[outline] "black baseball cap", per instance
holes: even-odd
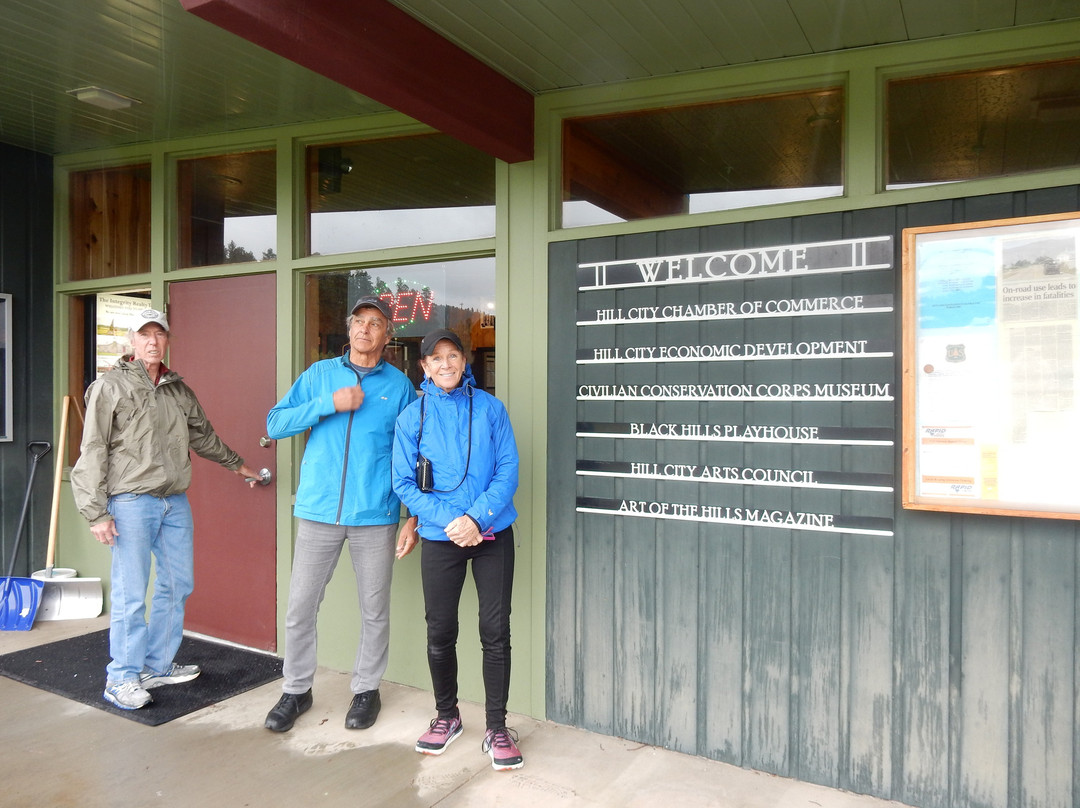
[[[438,342],[442,340],[447,340],[454,344],[464,354],[463,345],[459,336],[454,332],[448,329],[436,329],[425,335],[421,343],[420,349],[422,357],[430,356],[433,352]]]
[[[358,309],[365,307],[375,308],[384,316],[389,324],[392,320],[390,308],[387,302],[378,296],[372,295],[367,295],[359,298],[351,309],[351,314],[355,315]]]

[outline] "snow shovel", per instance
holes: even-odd
[[[44,441],[33,441],[27,444],[27,449],[31,456],[31,463],[24,501],[19,519],[7,575],[2,582],[2,596],[0,596],[0,630],[29,630],[32,626],[38,607],[43,586],[42,582],[30,578],[12,577],[31,496],[34,477],[39,460],[52,449],[51,445]]]
[[[32,578],[44,583],[37,615],[39,621],[94,618],[101,614],[103,603],[101,578],[78,578],[74,569],[54,567],[58,520],[60,490],[62,477],[70,397],[65,395],[62,402],[61,422],[54,480],[52,505],[45,570],[33,572]]]

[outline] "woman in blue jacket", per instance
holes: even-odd
[[[417,516],[422,545],[421,565],[427,627],[427,652],[438,714],[416,744],[416,752],[438,755],[463,732],[457,702],[457,663],[458,607],[469,561],[478,594],[487,726],[483,747],[496,770],[514,769],[524,765],[515,733],[505,726],[510,676],[510,616],[514,561],[513,523],[517,515],[512,499],[518,484],[518,454],[507,411],[499,400],[476,387],[458,335],[442,328],[426,335],[421,344],[421,364],[425,374],[422,398],[408,406],[397,418],[393,454],[393,489],[413,516]]]

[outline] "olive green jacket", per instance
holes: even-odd
[[[71,488],[80,513],[93,525],[110,520],[107,504],[109,496],[125,493],[144,493],[163,497],[185,492],[191,484],[191,468],[189,450],[230,470],[237,470],[244,460],[217,436],[193,392],[174,371],[166,369],[155,387],[141,361],[125,357],[88,388],[86,395],[86,415],[81,446],[81,455],[70,473]]]

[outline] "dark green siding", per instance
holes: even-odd
[[[0,443],[0,545],[4,575],[9,565],[22,504],[25,498],[29,468],[28,441],[53,441],[52,368],[52,163],[50,157],[0,144],[0,293],[12,295],[13,359],[13,440]],[[44,564],[49,522],[54,458],[51,452],[38,463],[25,531],[15,569],[15,575],[26,575]]]
[[[774,773],[921,806],[1070,806],[1080,791],[1077,626],[1078,522],[908,511],[899,507],[901,428],[901,229],[1071,211],[1080,208],[1078,188],[1069,187],[825,215],[552,244],[550,256],[550,334],[548,568],[548,716],[554,720]],[[892,235],[895,268],[878,274],[881,290],[895,297],[891,315],[746,321],[738,341],[801,340],[839,332],[844,339],[895,339],[893,359],[742,363],[745,382],[853,380],[870,372],[893,383],[895,405],[758,402],[742,404],[577,400],[577,385],[731,381],[733,369],[693,363],[577,367],[579,348],[704,341],[702,324],[606,325],[575,329],[576,308],[663,303],[680,288],[578,293],[575,274],[578,263],[876,236]],[[892,519],[893,536],[836,534],[618,517],[574,511],[578,496],[709,501],[714,486],[615,478],[577,478],[578,459],[671,463],[727,463],[776,468],[830,468],[894,476],[892,494],[784,489],[740,494],[749,503]],[[799,423],[836,419],[845,427],[892,427],[897,443],[883,448],[786,444],[700,445],[691,441],[635,440],[632,451],[611,440],[575,437],[574,421],[708,421],[720,418]],[[747,281],[770,288],[745,294],[796,297],[867,284],[864,278]]]

